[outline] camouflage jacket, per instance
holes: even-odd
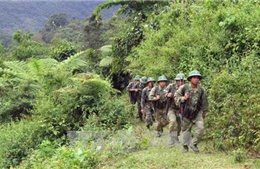
[[[130,89],[136,89],[139,83],[140,82],[138,82],[132,81],[134,82],[130,82],[126,88],[127,91],[131,92]]]
[[[178,106],[177,106],[175,102],[174,97],[178,88],[179,87],[175,84],[172,83],[168,85],[165,90],[167,93],[172,93],[173,98],[172,96],[172,98],[168,98],[168,103],[166,103],[171,105],[166,105],[175,109],[177,109],[180,107]]]
[[[149,99],[149,95],[152,88],[148,88],[150,87],[149,86],[145,87],[142,91],[141,100],[141,107],[143,110],[145,106],[148,101],[151,101]],[[147,106],[152,106],[152,104],[151,104]]]
[[[150,93],[149,96],[149,100],[153,100],[155,101],[155,109],[165,109],[166,107],[167,102],[167,98],[166,96],[167,94],[166,87],[164,88],[159,87],[161,86],[156,86],[152,88]],[[155,100],[154,99],[158,94],[160,97],[160,99],[159,100]]]
[[[137,95],[137,100],[140,104],[141,102],[142,93],[143,89],[147,86],[145,84],[139,83],[137,87],[138,90]]]
[[[139,84],[139,82],[132,81],[134,82],[130,82],[126,88],[126,89],[129,93],[130,100],[134,101],[135,103],[136,101],[138,96],[138,92],[134,91],[131,91],[131,89],[137,89],[137,87]]]
[[[175,94],[175,101],[177,105],[180,105],[182,103],[186,104],[184,105],[190,108],[190,110],[195,110],[199,112],[202,111],[203,113],[207,113],[208,111],[209,104],[208,103],[207,94],[205,90],[201,87],[198,85],[196,91],[193,91],[191,85],[189,84],[185,84],[181,86],[180,86],[176,93]],[[185,93],[190,93],[190,97],[189,99],[185,101],[184,98]]]

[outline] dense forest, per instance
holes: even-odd
[[[65,14],[58,11],[47,19],[41,19],[43,25],[37,33],[19,29],[14,32],[11,39],[0,44],[0,123],[0,168],[145,168],[221,168],[259,168],[260,136],[260,109],[259,104],[260,62],[260,3],[256,1],[217,1],[213,0],[197,1],[188,1],[167,0],[163,1],[143,0],[126,1],[122,0],[112,0],[100,3],[85,20],[71,19]],[[180,154],[178,147],[170,148],[163,144],[164,138],[154,138],[153,131],[146,130],[143,122],[137,122],[134,116],[135,112],[129,102],[125,87],[134,76],[138,75],[157,78],[162,75],[173,81],[177,73],[182,72],[187,76],[190,71],[195,69],[199,70],[204,77],[200,84],[207,90],[210,108],[205,121],[205,131],[202,143],[202,151],[198,154]],[[113,16],[105,20],[101,11],[117,7]]]
[[[67,21],[73,20],[77,20],[82,22],[88,18],[94,10],[97,5],[105,1],[106,0],[92,1],[59,1],[61,0],[55,1],[50,1],[36,0],[34,1],[1,1],[0,12],[0,40],[4,42],[4,44],[9,45],[12,38],[13,33],[20,29],[26,32],[28,31],[37,35],[38,32],[42,30],[42,28],[46,26],[50,18],[58,14],[63,15],[63,19]],[[119,7],[115,7],[107,10],[103,10],[101,14],[105,20],[111,17],[115,10]],[[63,25],[57,25],[60,26],[65,26]]]
[[[89,1],[47,1],[39,0],[29,1],[23,0],[21,1],[1,1],[0,12],[0,30],[6,33],[12,33],[19,29],[27,31],[36,32],[40,30],[44,26],[48,20],[48,18],[52,15],[60,13],[65,13],[68,15],[68,19],[74,18],[80,20],[85,20],[94,10],[96,6],[105,0],[93,1],[95,0]]]

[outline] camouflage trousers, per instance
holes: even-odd
[[[145,114],[145,122],[146,126],[152,126],[152,125],[154,121],[154,111],[152,107],[148,105],[147,104],[144,108]]]
[[[188,145],[189,146],[191,142],[191,131],[193,128],[193,135],[192,144],[197,145],[200,141],[202,137],[204,129],[204,121],[202,117],[202,112],[199,112],[197,116],[194,120],[191,120],[191,121],[186,118],[183,118],[181,124],[182,137],[183,143],[181,144],[186,145]]]
[[[179,110],[173,109],[174,108],[169,108],[167,115],[169,122],[169,132],[176,131],[177,131],[178,135],[180,134],[181,128],[181,121],[180,117]]]
[[[155,129],[157,131],[162,131],[165,126],[168,125],[169,122],[168,121],[166,113],[166,109],[156,109],[155,112],[155,120],[156,124]]]
[[[143,118],[143,115],[141,111],[141,101],[137,101],[137,113],[136,117],[140,119],[142,122]]]

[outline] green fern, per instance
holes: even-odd
[[[73,71],[73,70],[87,65],[88,64],[79,57],[83,57],[81,56],[85,54],[85,51],[83,51],[78,53],[77,53],[74,55],[61,62],[56,66],[58,67],[54,67],[53,70],[56,71]]]
[[[33,59],[29,60],[28,64],[27,65],[30,73],[36,76],[42,74],[47,71],[54,67],[58,64],[58,61],[54,59],[50,58],[46,59]]]

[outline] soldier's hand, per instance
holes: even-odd
[[[168,97],[170,98],[173,97],[172,93],[168,93],[167,96]]]
[[[184,97],[184,101],[185,100],[189,99],[190,95],[190,93],[185,93]]]
[[[136,93],[137,91],[138,93],[138,89],[134,89]]]
[[[144,114],[144,109],[141,109],[141,113]]]
[[[156,98],[156,100],[159,100],[160,99],[160,95],[157,95]]]
[[[206,115],[207,114],[203,112],[202,114],[202,118],[205,119]]]

